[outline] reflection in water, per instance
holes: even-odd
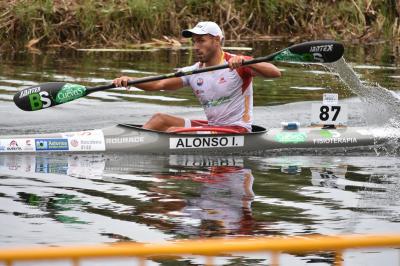
[[[17,192],[19,200],[46,213],[42,217],[50,217],[62,223],[86,223],[77,218],[65,216],[61,213],[75,209],[109,216],[115,219],[123,219],[136,221],[174,233],[177,237],[222,235],[231,234],[251,234],[251,226],[252,218],[251,203],[254,197],[252,187],[254,179],[250,169],[243,168],[243,158],[215,157],[174,156],[165,157],[151,156],[141,157],[137,156],[111,157],[76,155],[72,156],[17,155],[13,156],[0,157],[0,169],[3,174],[11,174],[15,171],[26,174],[28,179],[41,183],[52,183],[56,182],[44,174],[57,174],[52,178],[59,179],[64,175],[80,179],[90,179],[100,183],[117,184],[137,187],[140,191],[134,200],[125,198],[123,194],[119,195],[112,195],[94,186],[93,188],[74,186],[73,190],[82,192],[90,196],[98,196],[110,199],[115,203],[126,205],[135,210],[131,213],[133,217],[105,211],[95,208],[75,195],[56,193],[49,193],[45,196],[33,193]],[[62,182],[54,186],[58,189]],[[64,184],[63,188],[72,189]]]
[[[26,155],[0,156],[0,228],[8,228],[13,223],[16,229],[0,230],[0,235],[3,245],[94,243],[111,242],[125,240],[145,242],[157,242],[179,238],[191,238],[215,236],[330,234],[357,233],[376,233],[395,232],[400,230],[399,177],[400,160],[394,157],[343,157],[289,156],[285,157],[205,156],[172,155],[168,156],[110,155],[62,155],[38,154]],[[282,265],[292,265],[307,261],[331,262],[330,256],[312,255],[299,257],[293,256],[284,257]],[[250,260],[256,265],[266,261],[264,256],[246,255],[241,261]],[[364,255],[351,258],[355,264],[368,258]]]
[[[49,217],[59,222],[68,224],[82,223],[86,223],[77,218],[65,215],[59,214],[64,211],[68,211],[73,210],[75,206],[84,205],[84,203],[72,195],[64,194],[56,194],[51,197],[42,197],[32,193],[19,192],[18,195],[21,201],[32,207],[35,207],[46,213],[46,214],[38,217]],[[39,216],[31,216],[23,214],[24,213],[14,212],[14,216],[22,216],[25,218],[30,218],[37,217]]]
[[[254,193],[252,187],[254,178],[250,169],[246,169],[238,166],[215,166],[208,166],[205,170],[201,171],[194,169],[192,171],[187,169],[184,173],[174,174],[173,175],[167,174],[158,175],[158,178],[172,180],[190,180],[195,183],[196,191],[193,191],[184,201],[184,205],[180,206],[174,211],[169,211],[169,215],[173,215],[181,218],[175,232],[181,236],[209,236],[235,234],[251,234],[252,213],[251,208],[251,203],[254,197]],[[221,162],[225,164],[226,160]]]
[[[340,202],[339,208],[343,210],[351,210],[351,218],[348,222],[352,224],[357,223],[357,227],[366,222],[361,216],[370,215],[382,222],[381,218],[387,221],[398,221],[400,208],[398,192],[400,189],[400,181],[398,173],[394,170],[400,168],[400,162],[398,158],[392,157],[376,157],[372,158],[358,157],[283,157],[278,158],[265,159],[269,166],[274,165],[280,166],[283,172],[294,174],[299,174],[305,171],[310,171],[311,178],[312,190],[316,187],[322,187],[319,191],[330,196],[321,195],[321,199],[333,201],[329,204]],[[382,227],[376,225],[374,220],[371,224],[363,225],[370,228],[374,228],[374,232],[384,231]],[[350,233],[354,233],[361,229],[350,227],[344,227],[343,232]]]

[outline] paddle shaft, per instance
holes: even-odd
[[[229,68],[229,64],[222,64],[220,65],[212,66],[193,70],[191,71],[178,71],[174,73],[165,74],[157,76],[148,77],[136,79],[134,80],[128,81],[127,85],[132,86],[137,84],[162,80],[175,77],[179,77],[196,74],[213,71],[222,69]],[[278,52],[271,55],[243,61],[242,65],[249,65],[258,63],[263,62],[272,61],[276,54],[278,54],[281,52]],[[117,87],[113,84],[109,84],[111,85],[107,85],[90,88],[87,88],[87,94],[95,92],[114,88]]]

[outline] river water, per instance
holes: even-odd
[[[179,239],[193,239],[201,237],[264,236],[292,236],[308,234],[325,234],[400,233],[399,172],[400,160],[396,154],[380,152],[339,155],[334,154],[302,155],[274,154],[259,156],[149,156],[110,154],[70,155],[52,154],[0,156],[0,247],[110,243],[125,240],[148,243]],[[128,91],[119,89],[96,93],[84,99],[36,112],[23,112],[14,105],[11,98],[19,89],[49,81],[65,81],[91,86],[101,85],[120,75],[146,76],[171,72],[176,68],[193,63],[192,51],[188,48],[122,52],[72,52],[50,51],[40,54],[17,53],[13,54],[1,54],[0,77],[0,135],[80,130],[98,128],[121,122],[144,123],[154,112],[165,112],[190,118],[204,118],[203,112],[189,89],[172,92],[145,92],[132,88]],[[374,99],[375,90],[363,94],[344,85],[335,74],[320,66],[279,63],[283,76],[279,79],[255,79],[255,122],[266,127],[278,127],[282,121],[298,121],[303,125],[309,125],[311,104],[321,101],[322,93],[338,93],[340,101],[348,105],[350,126],[382,126],[390,119],[395,122],[397,117],[389,117],[387,108],[372,109],[386,104],[378,101],[371,106],[365,98]],[[399,88],[400,68],[390,47],[379,45],[347,47],[345,55],[348,64],[363,83],[392,90],[394,96]],[[399,265],[400,251],[389,249],[352,251],[344,253],[345,265]],[[281,265],[332,265],[333,254],[316,253],[305,255],[282,255]],[[240,255],[217,259],[219,265],[264,265],[271,260],[266,254]],[[253,48],[232,52],[261,56],[286,47],[286,43],[227,44]],[[174,262],[173,265],[202,265],[202,258],[187,257]],[[153,260],[149,265],[166,265],[172,262]],[[127,265],[133,261],[117,260],[112,265]],[[86,261],[85,265],[108,265],[97,261]]]

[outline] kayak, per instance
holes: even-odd
[[[37,134],[12,136],[0,136],[0,154],[13,153],[65,152],[70,153],[105,152],[115,152],[143,154],[196,154],[200,153],[207,154],[213,153],[226,154],[238,154],[248,152],[257,152],[279,150],[307,149],[311,150],[341,148],[364,147],[373,147],[380,144],[400,137],[399,129],[390,128],[348,127],[326,128],[319,126],[301,128],[296,126],[292,129],[287,127],[267,129],[253,124],[251,133],[235,134],[226,129],[210,129],[192,128],[181,130],[177,132],[162,132],[145,129],[140,125],[128,124],[119,124],[101,129],[72,132]]]

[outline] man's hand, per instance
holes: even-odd
[[[245,61],[245,57],[243,56],[238,55],[238,56],[231,57],[228,62],[229,67],[231,70],[239,68],[241,65],[242,67],[243,62]]]
[[[113,85],[114,83],[116,87],[127,87],[128,85],[127,86],[128,81],[134,80],[135,78],[130,77],[126,76],[122,76],[113,80]]]

